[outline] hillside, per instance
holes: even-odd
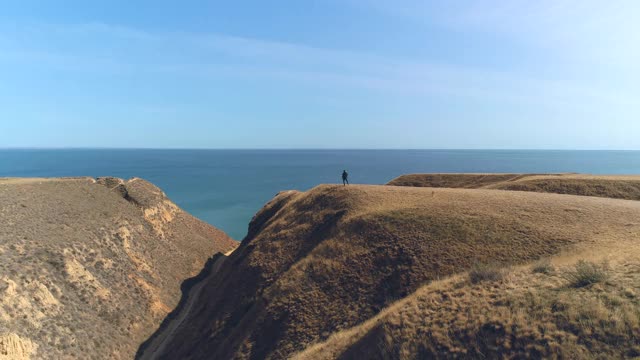
[[[615,176],[572,174],[548,174],[544,175],[530,174],[410,174],[398,177],[387,184],[395,186],[464,188],[509,190],[553,193],[614,198],[632,200],[640,200],[640,176]]]
[[[248,236],[232,255],[216,259],[215,267],[209,266],[186,291],[182,307],[165,321],[160,329],[138,352],[139,358],[184,359],[232,358],[245,359],[276,359],[288,357],[316,343],[329,341],[318,353],[339,355],[352,348],[351,359],[377,348],[396,336],[412,346],[413,336],[421,343],[433,324],[414,319],[416,326],[398,326],[396,332],[370,334],[369,329],[349,330],[371,319],[377,319],[395,308],[398,300],[422,299],[416,291],[432,292],[425,285],[452,284],[441,298],[446,300],[461,292],[499,303],[501,291],[498,285],[478,285],[469,291],[453,280],[440,280],[466,271],[481,263],[496,266],[516,266],[560,254],[564,256],[636,241],[640,232],[640,203],[620,200],[552,194],[478,189],[438,189],[410,187],[353,185],[348,187],[323,185],[303,193],[292,191],[280,193],[259,212],[251,222]],[[359,343],[336,343],[331,334],[344,334],[355,330],[366,341]],[[439,302],[430,298],[415,306],[433,316]],[[486,322],[486,318],[472,308],[466,316],[473,318],[473,324]],[[456,342],[458,338],[447,339],[447,331],[438,334],[443,341]],[[460,343],[471,339],[463,336],[467,328],[460,327]],[[465,304],[449,304],[453,314]],[[489,315],[492,307],[480,307]],[[505,281],[502,286],[519,286]],[[437,328],[447,329],[443,321]],[[397,324],[395,317],[388,323]]]
[[[459,275],[424,286],[407,298],[397,302],[370,320],[353,328],[336,333],[325,342],[311,347],[294,357],[295,360],[352,359],[404,359],[427,358],[530,358],[615,359],[640,357],[640,249],[636,240],[631,248],[626,247],[627,255],[620,252],[606,256],[580,255],[602,268],[606,275],[605,279],[590,286],[576,287],[568,279],[576,272],[580,262],[575,259],[554,258],[547,273],[540,272],[536,266],[503,269],[503,278],[476,284],[470,282],[468,275]]]
[[[160,189],[141,179],[125,181],[114,178],[18,179],[0,179],[0,348],[0,359],[131,359],[141,342],[151,334],[180,300],[180,285],[184,279],[198,273],[209,256],[217,252],[228,252],[238,244],[222,232],[184,212],[171,202]]]

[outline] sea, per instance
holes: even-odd
[[[351,183],[372,184],[383,184],[402,174],[444,172],[482,172],[545,173],[572,172],[596,174],[640,174],[640,151],[563,151],[541,150],[216,150],[108,149],[1,149],[0,154],[0,177],[21,177],[112,176],[124,178],[141,177],[157,185],[178,205],[195,216],[223,230],[236,240],[241,240],[246,234],[249,221],[262,206],[281,190],[306,190],[323,183],[341,183],[341,172],[347,169]]]

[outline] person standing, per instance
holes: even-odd
[[[342,177],[343,182],[343,186],[345,186],[349,184],[348,178],[348,174],[346,170],[343,170]]]

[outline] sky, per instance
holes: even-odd
[[[511,0],[383,1],[379,0],[165,1],[131,0],[0,1],[0,148],[24,147],[217,148],[560,149],[640,149],[640,9],[640,0]]]

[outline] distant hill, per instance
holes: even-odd
[[[605,197],[632,200],[640,200],[640,176],[614,176],[570,174],[438,174],[410,174],[401,176],[391,181],[386,185],[420,187],[435,187],[512,190],[590,196]]]
[[[213,259],[185,290],[182,305],[140,349],[138,358],[177,359],[281,359],[296,355],[304,359],[327,358],[357,359],[362,358],[397,359],[453,355],[480,357],[487,355],[529,356],[604,353],[614,357],[634,355],[638,331],[638,247],[640,236],[640,202],[531,192],[389,186],[346,186],[322,185],[306,192],[287,191],[279,194],[252,219],[247,237],[233,254]],[[611,254],[611,283],[573,289],[563,276],[570,273],[579,256],[598,260]],[[443,179],[439,184],[464,186],[500,184],[522,175],[500,175],[489,179],[473,178]],[[532,273],[529,265],[551,257],[558,270],[551,275]],[[609,321],[605,327],[581,321]],[[594,312],[590,318],[582,317],[584,311]],[[549,345],[551,352],[545,353],[539,348]]]
[[[160,189],[141,179],[100,178],[30,179],[0,178],[0,334],[0,359],[131,359],[141,342],[150,335],[180,300],[180,285],[184,279],[197,274],[210,256],[217,252],[229,252],[238,244],[221,231],[187,214],[170,201]]]

